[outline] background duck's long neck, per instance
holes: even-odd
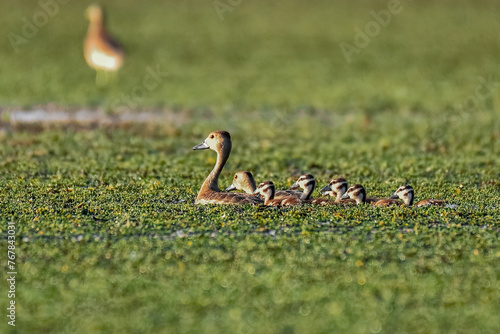
[[[222,170],[229,157],[231,150],[231,143],[224,145],[217,152],[217,161],[213,169],[202,185],[201,192],[205,190],[210,190],[219,192],[221,191],[218,184],[218,180]]]
[[[94,13],[90,18],[90,22],[88,30],[88,35],[100,34],[103,29],[103,18],[102,13]]]

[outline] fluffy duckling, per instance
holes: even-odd
[[[342,178],[338,178],[331,180],[329,184],[321,190],[323,196],[330,196],[336,198],[335,201],[336,203],[351,204],[356,204],[356,201],[352,199],[341,199],[343,195],[344,195],[348,188],[348,184],[346,179]],[[367,197],[366,199],[366,203],[373,203],[379,201],[379,198]]]
[[[84,56],[87,63],[91,68],[95,69],[97,73],[96,82],[98,84],[105,84],[108,79],[108,75],[113,72],[115,72],[123,65],[124,51],[120,43],[115,40],[107,31],[104,24],[103,13],[102,8],[97,5],[92,5],[85,11],[90,22],[88,32],[84,44]]]
[[[375,206],[382,206],[401,205],[402,203],[393,199],[380,199],[376,200],[372,197],[372,203],[368,202],[365,188],[361,184],[356,184],[348,189],[347,192],[340,198],[345,199],[350,198],[356,200],[356,205],[363,203],[367,203],[371,204]]]
[[[348,184],[345,178],[337,178],[330,181],[330,183],[321,190],[323,196],[330,196],[334,198],[336,203],[347,205],[355,205],[356,201],[352,199],[342,199],[342,197],[346,192],[348,188]]]
[[[245,194],[240,194],[224,192],[221,192],[218,182],[219,177],[224,166],[229,157],[231,151],[232,145],[230,134],[225,131],[216,131],[209,134],[209,136],[200,144],[193,147],[193,150],[198,150],[211,149],[217,153],[217,160],[213,169],[204,182],[195,201],[195,204],[259,204],[263,202],[256,197]]]
[[[300,199],[307,203],[321,205],[330,205],[335,203],[327,199],[319,198],[312,198],[312,194],[315,188],[316,184],[315,178],[311,174],[307,174],[299,177],[299,179],[292,185],[291,189],[296,189],[300,187],[303,191],[302,196],[301,194]]]
[[[233,179],[233,183],[225,191],[241,190],[248,194],[253,194],[256,189],[256,182],[254,178],[252,173],[247,171],[241,171],[236,173]],[[302,191],[291,190],[280,190],[275,192],[275,198],[286,196],[292,196],[299,197],[302,195]]]
[[[341,198],[342,199],[350,199],[348,198],[355,200],[357,205],[359,205],[363,203],[366,203],[366,199],[367,197],[365,188],[361,185],[359,184],[355,184],[349,188]]]
[[[412,206],[414,202],[414,189],[409,185],[405,185],[407,186],[402,186],[398,188],[398,190],[389,198],[399,198],[404,201],[405,206]],[[444,200],[432,199],[428,199],[418,202],[414,207],[429,206],[445,206],[446,202]]]
[[[260,184],[255,191],[254,194],[261,194],[264,198],[264,204],[268,206],[290,206],[299,205],[304,203],[304,201],[297,197],[293,196],[283,196],[275,199],[275,187],[274,183],[270,181],[267,181]]]

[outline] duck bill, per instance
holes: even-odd
[[[258,189],[257,191],[256,189],[253,193],[253,195],[258,195],[259,193]]]
[[[340,198],[343,199],[349,199],[349,195],[346,193]]]
[[[204,140],[204,142],[193,147],[193,150],[201,150],[208,149],[209,147],[209,146]]]
[[[331,189],[330,185],[325,186],[322,190],[321,188],[321,191],[322,195],[324,196],[329,195],[327,194],[333,190]]]
[[[232,184],[224,190],[227,192],[231,192],[229,191],[237,190],[235,186],[233,185],[235,184]]]
[[[290,189],[294,190],[299,188],[299,186],[298,182],[295,182],[291,187]]]
[[[400,197],[395,193],[393,194],[388,198],[393,199],[397,199]]]

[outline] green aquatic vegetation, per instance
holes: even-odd
[[[492,113],[479,114],[475,125],[457,121],[454,131],[445,131],[436,142],[419,134],[422,124],[430,126],[426,115],[400,116],[400,123],[393,122],[394,113],[378,114],[369,126],[362,125],[363,115],[330,115],[312,110],[309,115],[289,113],[289,123],[273,133],[259,125],[272,124],[272,114],[253,120],[248,114],[244,125],[235,118],[224,123],[224,128],[232,132],[233,152],[221,177],[221,187],[228,186],[237,170],[251,170],[258,181],[273,180],[279,188],[289,187],[302,172],[315,174],[319,189],[333,177],[344,176],[351,183],[362,183],[373,196],[389,196],[400,184],[411,183],[418,199],[441,197],[457,207],[396,208],[303,206],[288,208],[256,206],[196,206],[192,203],[203,180],[216,160],[214,151],[194,152],[191,148],[217,127],[210,121],[202,122],[195,116],[175,132],[168,127],[82,130],[53,128],[39,132],[9,131],[1,133],[0,233],[6,237],[7,222],[15,222],[17,233],[18,270],[17,321],[23,332],[235,332],[419,332],[438,333],[451,331],[495,333],[498,327],[500,260],[500,198],[498,136],[498,118]],[[474,140],[462,143],[462,135]]]

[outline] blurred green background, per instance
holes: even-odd
[[[51,103],[67,106],[91,106],[116,107],[113,103],[142,83],[148,67],[157,68],[168,74],[159,87],[142,96],[139,104],[126,105],[132,109],[190,107],[221,109],[236,109],[273,107],[288,108],[312,107],[330,110],[427,110],[435,112],[462,104],[479,86],[478,76],[500,78],[497,59],[499,54],[500,2],[492,0],[470,1],[401,1],[401,13],[392,16],[391,22],[372,38],[368,46],[353,56],[349,64],[340,49],[341,42],[353,44],[357,28],[364,29],[367,23],[374,20],[370,12],[387,9],[389,1],[308,1],[244,1],[219,15],[213,2],[181,1],[127,1],[106,1],[103,5],[107,11],[108,27],[112,34],[123,43],[127,51],[126,61],[117,81],[102,90],[95,86],[95,72],[88,68],[83,58],[82,45],[88,23],[84,16],[88,1],[69,1],[58,6],[58,13],[15,51],[8,37],[10,32],[22,36],[23,16],[30,22],[42,10],[37,1],[4,1],[0,3],[1,22],[5,37],[0,42],[0,104],[4,106],[26,106]],[[479,107],[489,109],[498,104],[498,94],[481,102]],[[229,2],[219,1],[229,6]]]

